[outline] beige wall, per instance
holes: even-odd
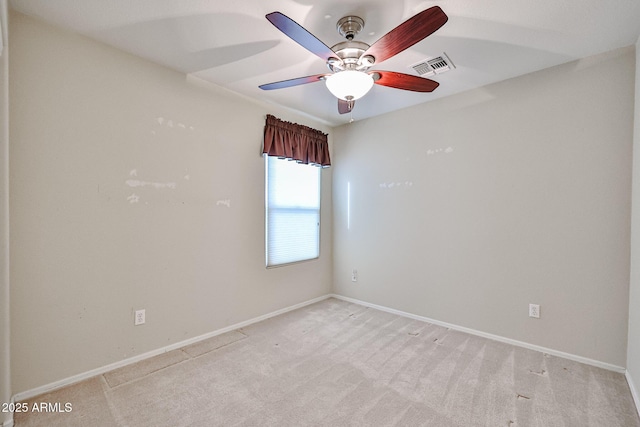
[[[14,394],[174,343],[330,293],[331,283],[331,169],[323,169],[321,259],[268,271],[264,265],[264,165],[260,153],[265,115],[269,113],[328,132],[332,129],[289,112],[252,102],[223,91],[192,84],[182,75],[70,33],[60,31],[16,13],[11,16],[11,187],[12,365]],[[133,327],[133,310],[146,308],[146,325]]]
[[[9,314],[10,310],[9,297],[9,220],[8,216],[9,210],[9,175],[8,171],[9,161],[8,112],[8,60],[7,37],[7,4],[5,0],[0,0],[0,23],[3,46],[0,58],[0,403],[9,402],[11,397],[10,370],[10,335]],[[11,414],[0,412],[0,426],[9,421]]]
[[[629,273],[629,246],[634,67],[634,50],[628,48],[573,62],[397,112],[335,128],[334,209],[334,290],[339,294],[469,328],[624,367],[626,356]],[[528,318],[528,303],[541,304],[541,319]],[[351,269],[358,269],[359,281],[351,283]]]
[[[631,285],[629,303],[629,326],[628,339],[627,368],[636,392],[636,397],[640,400],[640,115],[640,38],[636,46],[635,104],[634,125],[633,159],[634,165],[632,201],[633,199],[631,246]]]

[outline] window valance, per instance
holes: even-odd
[[[271,115],[267,115],[266,120],[264,134],[264,143],[263,154],[283,158],[295,160],[300,163],[309,164],[325,167],[330,167],[330,159],[327,135],[320,131],[306,126],[283,121]]]

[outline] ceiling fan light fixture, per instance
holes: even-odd
[[[364,72],[352,70],[345,70],[333,74],[327,77],[325,81],[327,87],[332,94],[338,98],[347,101],[356,100],[367,94],[372,87],[374,83],[372,76]]]

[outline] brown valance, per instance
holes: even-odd
[[[318,130],[305,126],[283,121],[271,115],[267,115],[264,133],[264,145],[263,154],[295,160],[301,163],[327,167],[331,165],[328,144],[327,135]]]

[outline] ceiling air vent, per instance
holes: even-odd
[[[409,66],[412,68],[421,76],[428,77],[432,76],[436,74],[440,74],[455,68],[454,64],[451,61],[444,52],[443,54],[437,57],[431,58],[426,59],[414,64]]]

